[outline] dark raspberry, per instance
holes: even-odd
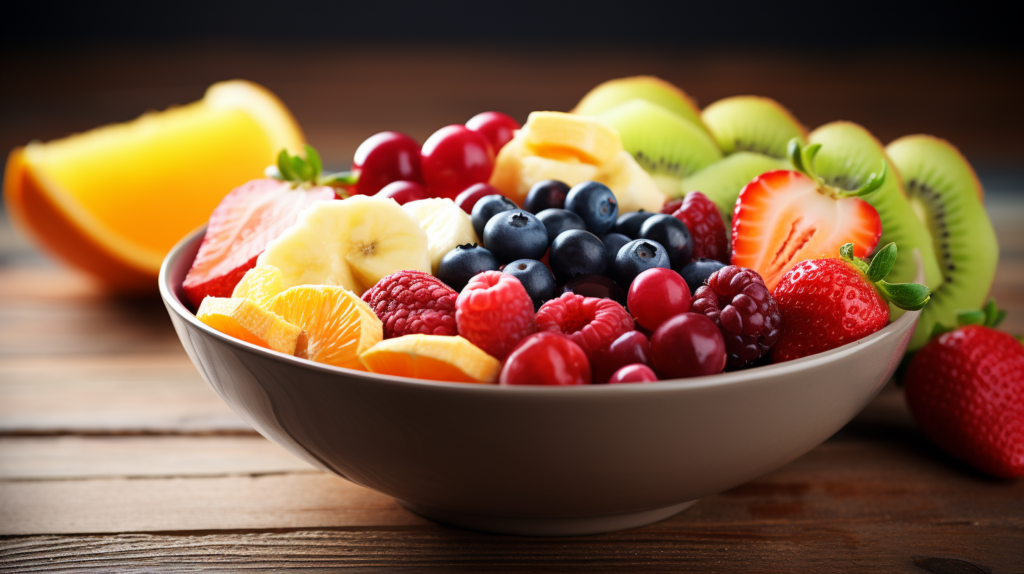
[[[455,319],[457,293],[437,278],[422,272],[409,270],[396,272],[383,278],[372,288],[364,293],[362,298],[371,308],[383,324],[383,335],[385,339],[412,334],[421,334],[451,336],[457,335],[456,318]]]
[[[692,300],[690,311],[705,315],[717,325],[724,338],[727,356],[726,371],[739,370],[748,363],[768,354],[771,348],[779,338],[781,331],[781,315],[776,302],[769,293],[760,275],[752,270],[735,266],[726,266],[710,276],[706,285],[698,288]]]
[[[535,319],[538,331],[552,331],[564,333],[580,346],[592,361],[597,355],[605,350],[621,335],[634,329],[635,325],[632,318],[621,305],[609,299],[601,299],[581,296],[574,293],[563,293],[560,297],[547,302],[538,311]]]
[[[485,271],[472,278],[456,300],[456,319],[458,334],[497,359],[504,360],[520,341],[534,332],[534,307],[531,298],[519,280],[512,275],[494,271]]]
[[[729,247],[726,229],[717,205],[700,192],[694,191],[686,195],[679,209],[671,214],[685,224],[691,235],[693,242],[693,259],[703,258],[716,260],[725,263],[729,263]]]

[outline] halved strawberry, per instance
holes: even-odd
[[[297,214],[316,201],[335,199],[339,193],[331,186],[314,184],[334,183],[330,176],[320,176],[321,166],[320,159],[313,148],[306,146],[307,159],[291,156],[284,149],[279,156],[277,168],[268,168],[268,178],[251,181],[231,191],[212,212],[202,244],[183,284],[183,288],[191,303],[198,307],[206,296],[229,297],[245,272],[254,267],[258,257],[265,249],[267,244],[296,222]]]
[[[887,170],[883,161],[881,173],[872,175],[867,184],[856,191],[839,190],[828,185],[810,169],[818,144],[804,148],[795,140],[790,142],[790,158],[798,171],[778,170],[759,175],[741,191],[734,210],[732,233],[732,264],[755,270],[762,276],[769,291],[773,290],[785,272],[801,261],[825,257],[836,257],[842,244],[851,243],[855,245],[854,255],[864,257],[874,250],[882,233],[881,221],[875,208],[857,197],[873,192],[884,182]]]

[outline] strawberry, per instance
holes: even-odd
[[[729,255],[728,238],[725,230],[725,226],[718,208],[707,196],[698,191],[693,191],[686,194],[679,208],[670,214],[685,224],[690,232],[694,245],[692,259],[704,258],[715,260],[725,263],[729,262]]]
[[[784,273],[801,261],[835,252],[845,243],[855,244],[854,256],[864,257],[876,247],[882,231],[881,221],[875,208],[859,197],[877,190],[886,178],[886,166],[883,161],[881,172],[872,175],[864,186],[854,191],[841,190],[827,185],[813,170],[813,159],[821,144],[816,144],[803,148],[795,138],[789,145],[790,159],[797,171],[781,170],[768,172],[757,177],[741,190],[735,206],[732,225],[732,264],[752,269],[762,276],[767,287],[772,291]]]
[[[988,474],[1003,478],[1024,477],[1024,346],[1011,336],[993,328],[1004,315],[990,302],[983,312],[962,313],[958,318],[963,326],[936,336],[914,355],[903,378],[908,406],[915,420],[929,438],[949,454]]]
[[[237,283],[246,272],[255,266],[257,258],[265,249],[267,244],[295,223],[298,214],[315,201],[334,199],[340,192],[331,187],[335,182],[332,176],[321,175],[321,162],[316,150],[306,145],[306,160],[282,150],[278,158],[278,164],[267,169],[268,178],[250,181],[227,194],[211,215],[206,232],[195,259],[183,283],[184,291],[193,305],[198,307],[206,296],[230,297]]]
[[[840,247],[840,259],[825,258],[799,262],[782,276],[772,294],[778,305],[782,320],[782,333],[772,350],[771,359],[774,364],[826,351],[857,340],[877,331],[889,323],[889,302],[902,309],[915,310],[923,308],[930,298],[928,287],[916,284],[891,284],[883,280],[896,262],[897,249],[895,243],[889,243],[876,254],[869,264],[855,257],[853,244],[846,244]]]

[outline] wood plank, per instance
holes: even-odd
[[[277,474],[291,472],[320,472],[263,437],[183,437],[177,436],[105,437],[61,436],[57,437],[0,437],[0,480],[35,480],[110,477],[134,478],[143,477],[178,477]]]

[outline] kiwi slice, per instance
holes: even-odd
[[[585,95],[571,112],[582,115],[594,116],[620,104],[639,98],[657,104],[694,124],[707,133],[707,129],[702,122],[699,109],[689,95],[679,88],[668,82],[654,76],[636,76],[610,80],[598,85]]]
[[[701,115],[702,119],[722,151],[726,155],[741,151],[750,151],[781,159],[787,158],[787,143],[794,137],[798,138],[802,145],[806,143],[807,131],[786,108],[770,98],[755,96],[735,96],[719,100],[706,107]]]
[[[618,130],[624,147],[651,176],[662,192],[671,197],[680,196],[680,182],[682,178],[697,172],[721,158],[721,152],[708,134],[695,125],[659,105],[643,99],[634,99],[613,107],[596,116]]]
[[[991,287],[999,256],[996,235],[983,204],[983,190],[972,167],[954,146],[943,140],[929,135],[913,135],[898,139],[887,146],[886,151],[903,177],[909,201],[914,211],[925,224],[930,234],[944,280],[941,286],[932,290],[931,300],[922,312],[909,349],[916,350],[927,342],[936,323],[951,327],[956,325],[958,311],[982,308]]]
[[[816,129],[809,135],[808,142],[822,145],[814,159],[814,169],[828,184],[841,189],[854,190],[859,188],[881,169],[883,162],[887,163],[887,176],[879,190],[862,197],[878,211],[882,225],[882,234],[877,247],[893,242],[898,247],[898,259],[886,280],[895,283],[913,283],[917,275],[917,265],[911,250],[918,249],[924,268],[924,283],[933,290],[937,289],[943,280],[931,238],[926,227],[916,214],[906,196],[898,169],[889,160],[883,147],[873,135],[858,124],[840,121],[827,124]],[[891,317],[896,318],[904,312],[891,305]]]
[[[729,155],[699,171],[694,175],[684,178],[681,185],[681,192],[701,191],[718,206],[726,222],[730,221],[739,193],[748,183],[760,174],[780,169],[792,169],[787,161],[752,152],[741,152]]]

